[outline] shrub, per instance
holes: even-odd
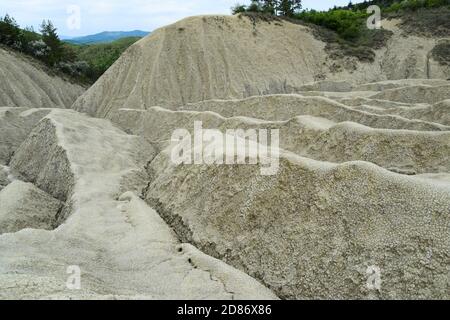
[[[31,54],[36,57],[41,58],[42,58],[48,55],[50,51],[50,49],[47,45],[43,40],[34,40],[36,41],[32,41],[28,44],[28,48]]]
[[[300,11],[302,7],[302,0],[252,0],[250,5],[248,6],[238,4],[231,9],[233,14],[248,12],[258,13],[262,13],[287,17],[292,17],[295,13]]]
[[[58,63],[57,68],[59,70],[73,77],[82,77],[86,75],[89,71],[90,67],[88,63],[85,61],[78,61],[74,62],[62,62]]]
[[[326,12],[320,12],[312,10],[310,11],[304,11],[295,15],[295,18],[311,23],[328,28],[336,32],[343,38],[349,40],[353,40],[361,35],[365,20],[369,16],[364,12],[338,9]]]
[[[247,11],[247,7],[245,5],[237,4],[231,9],[233,15],[235,15],[241,13],[245,13]]]
[[[397,1],[388,6],[385,7],[384,11],[387,12],[397,12],[403,10],[408,10],[415,11],[421,8],[435,8],[450,5],[450,0],[405,0],[401,1]]]
[[[257,1],[252,1],[250,5],[247,7],[246,11],[249,12],[262,12],[262,8],[259,2]]]

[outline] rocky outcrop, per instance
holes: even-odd
[[[10,181],[9,172],[9,168],[5,166],[1,165],[0,166],[0,191],[12,181]]]
[[[0,164],[8,164],[12,157],[15,151],[26,138],[37,123],[52,110],[48,109],[32,109],[8,107],[0,107]]]

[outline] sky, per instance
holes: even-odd
[[[230,8],[237,3],[248,3],[249,0],[123,0],[0,0],[0,17],[7,13],[15,18],[21,27],[32,26],[37,30],[43,19],[50,19],[58,29],[59,34],[65,36],[77,36],[93,34],[105,31],[125,31],[138,30],[151,31],[189,16],[207,14],[230,14]],[[318,10],[324,10],[332,7],[348,4],[349,0],[303,0],[303,7]]]

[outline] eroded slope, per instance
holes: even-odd
[[[58,221],[59,227],[52,231],[26,229],[15,233],[0,235],[0,296],[5,299],[21,298],[90,299],[137,299],[141,298],[160,299],[223,299],[244,298],[276,299],[275,295],[247,275],[204,254],[190,245],[181,243],[156,212],[136,196],[148,180],[144,168],[154,155],[154,149],[141,138],[125,134],[106,120],[92,119],[72,111],[54,110],[41,121],[17,151],[11,163],[11,167],[51,195],[65,201],[64,218]],[[78,265],[83,273],[81,290],[70,290],[66,287],[68,266]],[[33,154],[33,161],[27,161],[29,154]]]
[[[70,82],[48,73],[41,64],[18,53],[12,52],[0,47],[0,106],[26,107],[29,108],[69,108],[73,103],[86,90],[82,86],[71,83]]]

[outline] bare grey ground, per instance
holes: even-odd
[[[73,103],[86,89],[79,85],[71,83],[54,75],[48,74],[46,68],[40,63],[36,62],[30,63],[31,60],[22,55],[0,47],[0,106],[28,107],[29,108],[50,108],[54,107],[59,108],[69,108]]]

